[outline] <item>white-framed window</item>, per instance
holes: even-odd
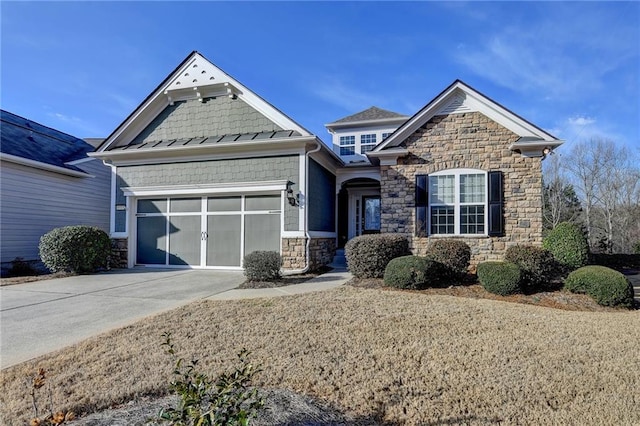
[[[393,133],[389,132],[383,132],[382,135],[382,140],[384,140]]]
[[[430,235],[487,235],[487,172],[473,169],[450,169],[428,175],[428,231]]]
[[[347,136],[340,136],[339,143],[340,141],[340,155],[343,156],[351,155],[355,155],[355,135],[349,135]]]
[[[375,147],[377,138],[376,139],[377,134],[364,134],[360,136],[360,152],[361,154],[365,154],[366,152],[370,151]]]

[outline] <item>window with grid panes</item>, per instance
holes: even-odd
[[[376,141],[376,134],[363,134],[360,138],[360,152],[361,154],[365,154],[367,152],[372,150],[375,146],[377,142]]]
[[[340,144],[340,155],[342,156],[351,155],[355,155],[355,135],[350,135],[348,136],[340,136],[339,142]]]

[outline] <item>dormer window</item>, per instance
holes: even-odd
[[[376,134],[363,134],[360,138],[360,152],[361,154],[365,154],[367,152],[372,150],[375,146],[377,142],[376,141]]]
[[[352,135],[348,136],[340,136],[340,155],[343,156],[351,155],[355,155],[355,136]]]

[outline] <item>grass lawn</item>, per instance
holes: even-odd
[[[2,371],[0,382],[0,417],[5,425],[24,425],[32,415],[25,376],[40,367],[47,369],[56,407],[82,412],[105,408],[140,395],[164,395],[173,365],[161,347],[163,331],[171,331],[181,356],[200,358],[203,370],[220,371],[235,364],[235,355],[244,345],[253,353],[251,358],[265,369],[258,377],[260,386],[285,388],[323,399],[351,416],[376,423],[401,424],[511,424],[640,425],[640,311],[570,311],[493,300],[349,287],[324,292],[270,299],[194,303],[93,338],[72,347]]]

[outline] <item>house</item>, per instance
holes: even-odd
[[[464,239],[473,249],[473,262],[501,257],[509,244],[541,242],[542,179],[540,161],[544,154],[562,142],[458,80],[412,117],[374,107],[325,125],[332,136],[331,147],[198,53],[193,51],[112,133],[91,156],[111,165],[114,178],[111,205],[111,234],[123,252],[123,266],[143,265],[232,269],[241,269],[243,256],[258,249],[280,251],[286,271],[303,271],[329,262],[338,248],[355,235],[378,232],[395,232],[407,235],[415,252],[422,254],[431,240],[444,237]]]
[[[39,261],[38,243],[41,236],[55,227],[80,224],[96,226],[108,231],[109,227],[109,215],[111,172],[101,161],[86,156],[95,149],[85,141],[6,111],[0,110],[0,245],[1,262],[3,271],[11,266],[11,261],[20,258],[26,261]]]

